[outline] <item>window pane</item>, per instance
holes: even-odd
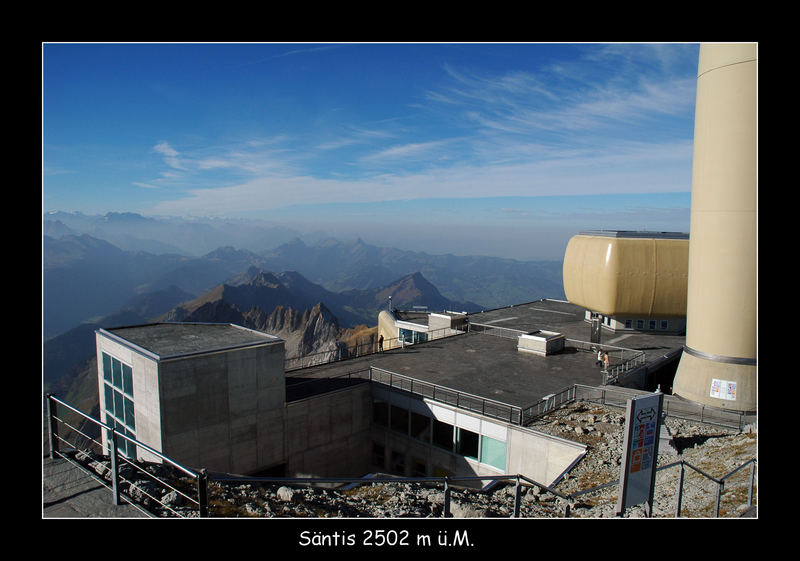
[[[428,442],[430,441],[430,417],[413,412],[411,414],[411,437]]]
[[[112,382],[115,388],[122,389],[122,373],[121,364],[117,359],[112,359],[112,366],[113,378]]]
[[[381,400],[376,399],[373,403],[373,422],[378,425],[388,427],[388,404]]]
[[[456,453],[468,457],[476,459],[478,458],[478,452],[479,434],[458,427],[457,432]]]
[[[102,353],[103,369],[103,376],[105,381],[112,382],[112,373],[111,358],[107,353]]]
[[[124,421],[124,406],[123,397],[121,393],[114,391],[114,417],[120,421]]]
[[[437,420],[434,420],[433,427],[433,444],[452,452],[453,446],[453,426]]]
[[[405,475],[405,457],[404,453],[393,450],[391,452],[391,462],[390,471],[395,474],[400,475]]]
[[[506,470],[506,443],[486,436],[481,436],[481,463],[487,464],[502,470]]]
[[[123,364],[122,369],[123,384],[122,388],[125,393],[133,397],[133,391],[132,370],[130,366]]]
[[[393,405],[391,408],[391,428],[396,431],[408,435],[408,410]]]
[[[385,470],[385,449],[383,444],[375,442],[373,442],[372,451],[372,459],[373,465],[377,467],[381,470]]]
[[[125,424],[131,431],[135,431],[134,408],[133,401],[124,396],[124,420]]]
[[[114,399],[112,387],[104,383],[105,408],[107,412],[113,415],[114,409]]]

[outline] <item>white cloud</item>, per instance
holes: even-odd
[[[153,147],[154,151],[164,156],[165,163],[172,168],[180,170],[185,169],[178,158],[179,153],[165,141],[161,141]]]

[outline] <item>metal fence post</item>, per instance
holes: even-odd
[[[120,505],[120,498],[118,466],[118,445],[116,431],[112,430],[111,433],[111,452],[110,456],[111,464],[112,489],[113,499],[113,505]]]
[[[445,477],[444,482],[444,501],[443,518],[450,518],[450,501],[451,497],[450,496],[451,492],[449,484],[449,477]]]
[[[520,518],[521,488],[520,477],[518,474],[516,478],[515,491],[514,514],[514,518]]]
[[[58,430],[56,418],[56,412],[57,405],[52,398],[52,394],[47,393],[46,396],[48,423],[48,427],[50,451],[50,458],[55,460],[58,450]]]
[[[754,485],[755,477],[755,462],[751,460],[750,468],[749,483],[747,505],[748,507],[752,506]]]
[[[199,517],[204,518],[208,517],[208,477],[206,468],[203,468],[198,475],[198,503]]]
[[[680,467],[680,472],[678,482],[677,501],[675,513],[675,517],[679,518],[681,514],[682,502],[682,496],[684,477],[684,464],[685,463],[681,462]]]
[[[723,491],[724,485],[724,481],[720,481],[718,484],[715,499],[715,517],[719,517],[720,510],[721,504],[721,496]]]

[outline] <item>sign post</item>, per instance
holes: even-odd
[[[654,489],[663,401],[663,394],[659,392],[654,394],[635,397],[627,401],[626,420],[617,509],[617,516],[621,515],[627,507],[647,502],[648,517],[652,515]]]

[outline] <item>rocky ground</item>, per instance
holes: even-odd
[[[442,485],[372,482],[345,489],[240,483],[220,483],[211,481],[209,485],[209,515],[217,517],[392,518],[403,517],[442,517],[444,510],[444,490]],[[533,429],[587,444],[587,454],[554,488],[563,495],[575,497],[568,501],[540,488],[522,486],[520,516],[524,518],[547,518],[564,517],[568,505],[570,518],[612,518],[616,516],[617,485],[602,487],[589,493],[578,493],[619,479],[624,423],[624,410],[585,403],[577,403],[559,409],[536,423]],[[712,477],[721,478],[757,456],[757,432],[752,428],[741,433],[714,426],[669,418],[665,422],[672,438],[670,446],[662,445],[658,466],[666,466],[682,460]],[[452,517],[513,517],[515,489],[512,483],[498,485],[489,492],[452,487],[450,510]],[[681,518],[715,518],[716,482],[686,466],[684,473]],[[145,482],[140,482],[128,487],[128,492],[165,517],[173,515],[197,516],[176,491],[167,493]],[[746,468],[726,479],[718,517],[753,516],[753,510],[746,508],[750,469]],[[681,469],[676,466],[658,471],[652,517],[674,517]],[[623,517],[643,517],[647,514],[643,505],[627,509]],[[757,503],[757,471],[753,503]],[[94,468],[102,472],[103,466],[95,461]],[[156,501],[170,508],[164,509]]]

